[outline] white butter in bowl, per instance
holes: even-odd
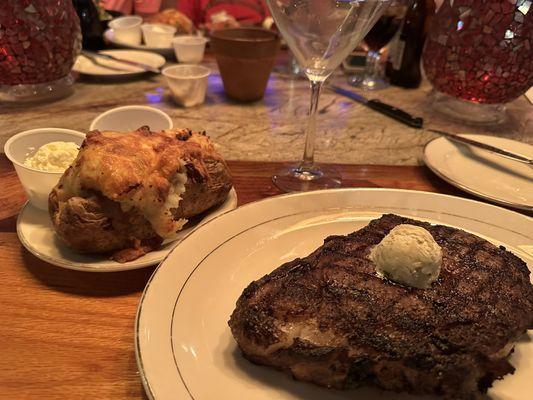
[[[62,128],[39,128],[18,133],[9,139],[4,146],[4,150],[7,157],[13,164],[22,185],[31,204],[42,210],[48,210],[48,196],[52,189],[56,185],[64,171],[75,159],[79,148],[85,138],[85,134],[81,132]]]
[[[27,157],[24,163],[25,166],[48,172],[64,172],[69,165],[74,161],[79,151],[79,145],[73,142],[56,141],[48,143],[42,146],[32,155]]]

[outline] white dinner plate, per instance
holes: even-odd
[[[455,186],[468,192],[493,202],[521,209],[533,210],[533,168],[523,163],[510,160],[483,150],[457,143],[442,137],[434,140],[427,144],[424,150],[424,160],[427,166],[440,177]],[[481,135],[460,135],[472,139],[523,155],[529,158],[533,158],[533,146],[505,138]]]
[[[279,400],[339,400],[343,399],[374,400],[421,400],[425,398],[384,392],[369,388],[346,391],[329,390],[307,383],[299,382],[278,371],[250,363],[241,356],[227,324],[237,299],[248,284],[294,258],[306,256],[322,244],[325,237],[335,234],[345,234],[360,229],[373,219],[390,212],[410,217],[464,229],[498,244],[503,244],[533,266],[533,220],[526,216],[491,205],[457,197],[424,192],[387,189],[338,189],[280,196],[249,204],[214,219],[185,238],[158,267],[147,284],[138,309],[136,324],[136,356],[144,387],[150,398],[160,400],[183,399],[208,400],[216,399]],[[490,394],[497,400],[527,400],[533,391],[533,363],[533,343],[524,339],[517,346],[511,361],[518,368],[515,373],[496,383]]]
[[[82,74],[101,77],[132,77],[147,73],[143,68],[118,62],[100,57],[89,58],[83,54],[78,56],[74,65],[73,70]],[[108,54],[125,60],[137,62],[149,65],[155,68],[160,68],[164,65],[166,61],[164,57],[160,55],[146,51],[130,50],[104,50],[99,53]]]
[[[104,33],[104,38],[115,46],[121,48],[141,50],[157,53],[165,57],[170,58],[174,57],[174,51],[172,46],[168,47],[150,47],[144,44],[134,45],[121,42],[115,39],[113,29],[107,29]]]
[[[192,231],[212,219],[236,208],[237,204],[237,197],[235,189],[231,189],[226,200],[223,204],[204,215],[202,219],[187,225],[179,234],[176,240],[164,242],[160,249],[149,253],[133,261],[120,263],[102,256],[94,255],[82,255],[75,252],[62,243],[57,236],[51,223],[48,212],[38,209],[27,203],[20,212],[17,221],[17,234],[21,242],[26,249],[37,257],[51,264],[64,268],[92,272],[111,272],[137,269],[157,264],[166,256],[175,245]]]

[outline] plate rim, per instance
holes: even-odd
[[[437,137],[425,144],[423,151],[423,160],[425,164],[435,175],[452,185],[466,192],[481,198],[495,203],[499,205],[502,205],[526,211],[533,211],[533,206],[529,206],[524,204],[507,201],[495,196],[478,191],[467,186],[446,175],[435,166],[430,160],[428,156],[428,147],[435,142],[439,140],[448,140],[444,137]],[[478,137],[493,137],[488,135],[461,135],[459,136],[471,137],[469,136]],[[513,140],[513,139],[502,138],[502,139]]]
[[[281,198],[307,196],[314,193],[333,192],[355,192],[359,191],[372,192],[379,192],[383,191],[397,193],[415,193],[423,196],[427,195],[440,197],[457,199],[464,202],[480,204],[486,207],[498,209],[500,212],[509,213],[531,223],[533,218],[513,210],[506,209],[494,204],[484,202],[477,200],[436,192],[391,188],[363,188],[345,187],[347,188],[327,189],[304,192],[297,192],[281,194],[267,197],[252,201],[225,213],[215,217],[200,227],[188,233],[181,241],[187,240],[191,235],[195,233],[201,228],[205,228],[219,218],[227,214],[238,212],[243,208],[251,206],[264,201],[274,201]],[[143,363],[141,352],[140,337],[140,318],[145,298],[146,299],[150,285],[165,262],[171,255],[176,250],[177,246],[174,246],[154,270],[150,276],[140,297],[135,317],[134,332],[135,357],[141,382],[147,396],[151,400],[157,400],[146,373]],[[182,379],[181,383],[189,395],[191,400],[195,399]],[[182,290],[187,281],[185,281],[181,288]],[[521,232],[520,235],[524,236]]]
[[[136,261],[121,263],[114,261],[113,266],[89,267],[93,264],[85,264],[81,265],[77,262],[73,262],[65,261],[44,255],[38,250],[30,244],[22,232],[20,227],[23,214],[26,209],[31,206],[29,200],[24,204],[17,215],[16,226],[16,230],[17,236],[20,242],[26,250],[41,260],[58,267],[71,270],[86,272],[105,273],[120,272],[145,268],[152,266],[157,265],[157,269],[159,265],[179,243],[197,229],[204,225],[221,216],[236,209],[238,204],[238,197],[235,189],[233,186],[227,197],[231,202],[230,205],[231,208],[214,217],[203,224],[195,226],[187,235],[182,238],[171,241],[167,243],[170,247],[166,253],[152,260],[146,260],[133,265],[129,264]],[[88,267],[83,265],[90,265]],[[44,210],[39,211],[46,212]]]

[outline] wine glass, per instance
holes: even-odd
[[[333,168],[320,167],[314,163],[314,146],[316,127],[316,115],[320,93],[323,83],[362,39],[388,6],[391,0],[266,0],[278,29],[279,29],[311,84],[311,98],[303,159],[299,165],[281,171],[272,178],[275,185],[283,191],[307,191],[341,186],[341,178]]]
[[[357,76],[348,80],[348,83],[354,86],[361,87],[366,90],[380,90],[390,86],[384,78],[384,72],[381,66],[381,51],[393,38],[401,26],[407,10],[406,0],[391,0],[390,6],[381,16],[365,36],[364,41],[368,48],[365,71],[363,79]]]

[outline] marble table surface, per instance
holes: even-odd
[[[136,80],[119,82],[79,77],[75,85],[75,92],[69,97],[52,103],[20,107],[0,105],[0,152],[9,137],[20,131],[42,127],[58,127],[87,131],[91,121],[100,113],[117,106],[137,104],[151,105],[167,112],[173,120],[175,126],[207,131],[224,157],[229,160],[280,161],[299,160],[303,151],[306,117],[309,100],[308,82],[304,79],[291,79],[279,65],[270,79],[264,99],[255,103],[241,104],[229,101],[224,94],[222,82],[215,63],[207,61],[212,70],[205,104],[192,108],[181,108],[173,103],[162,76],[148,75]],[[316,145],[316,161],[352,164],[422,165],[423,147],[436,136],[424,131],[410,128],[336,94],[324,90],[320,101]],[[467,127],[441,117],[431,109],[428,98],[431,86],[425,81],[419,89],[409,90],[394,87],[364,94],[389,103],[417,116],[423,117],[426,125],[456,133],[478,133],[502,136],[533,144],[533,107],[523,95],[508,106],[508,122],[496,127]],[[332,78],[335,83],[345,86],[345,77],[339,72]]]

